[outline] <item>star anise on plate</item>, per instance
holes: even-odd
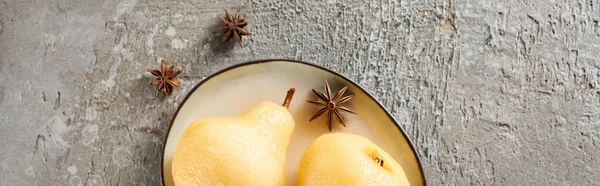
[[[158,91],[160,91],[164,89],[167,96],[171,96],[172,90],[174,86],[179,87],[181,87],[181,84],[179,80],[177,80],[176,76],[182,71],[175,69],[174,68],[173,64],[171,67],[167,67],[166,61],[163,59],[161,62],[160,70],[150,69],[146,70],[149,72],[153,74],[156,78],[152,81],[152,85],[157,85],[158,83],[157,90]]]
[[[232,38],[230,37],[234,37],[237,43],[241,46],[242,46],[242,36],[249,35],[251,35],[251,33],[243,28],[247,26],[246,15],[244,15],[240,17],[240,10],[239,8],[237,12],[234,17],[232,14],[230,14],[226,9],[225,11],[226,15],[226,19],[221,16],[217,14],[217,15],[223,23],[225,26],[222,27],[215,31],[215,33],[221,34],[225,34],[221,42],[223,44],[227,42]]]
[[[311,100],[306,101],[319,106],[323,107],[315,113],[310,119],[309,121],[311,121],[318,117],[327,111],[327,123],[330,132],[332,129],[332,121],[334,116],[345,128],[346,126],[342,117],[339,110],[350,113],[357,114],[347,108],[340,105],[351,100],[353,97],[353,95],[342,97],[348,87],[346,86],[339,90],[335,96],[332,95],[329,83],[325,79],[325,87],[326,95],[314,89],[311,91],[320,99],[315,101]]]

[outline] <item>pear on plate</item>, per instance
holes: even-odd
[[[359,135],[344,133],[329,133],[321,136],[311,143],[301,158],[299,168],[297,186],[348,186],[352,185],[357,186],[399,186],[410,185],[403,169],[391,156],[371,141]]]
[[[291,100],[295,89],[291,87],[282,106],[271,102],[262,102],[239,116],[214,118],[202,118],[195,121],[188,126],[177,143],[172,163],[172,172],[175,185],[182,186],[217,185],[272,186],[285,185],[285,169],[286,153],[295,124],[293,118],[288,109]]]

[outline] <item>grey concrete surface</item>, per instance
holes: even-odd
[[[418,149],[429,185],[599,185],[600,178],[600,0],[496,0],[492,1],[470,0],[376,1],[354,0],[293,1],[271,0],[219,1],[197,0],[0,0],[0,140],[0,185],[160,185],[159,157],[170,118],[187,92],[204,77],[225,67],[253,59],[286,58],[302,60],[325,66],[346,75],[373,93],[405,128]],[[247,13],[250,23],[247,28],[255,35],[246,39],[242,48],[231,44],[219,47],[220,37],[210,34],[220,24],[215,15],[223,12],[223,8],[234,10],[241,8]],[[147,68],[155,68],[163,58],[183,69],[181,77],[183,88],[176,89],[171,97],[155,94]]]

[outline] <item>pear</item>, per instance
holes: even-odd
[[[295,124],[292,116],[288,110],[295,89],[291,87],[282,106],[271,102],[262,102],[239,116],[214,118],[202,118],[195,121],[188,126],[177,143],[172,163],[172,171],[174,183],[179,186],[219,185],[270,186],[285,185],[285,169],[286,153]]]
[[[387,153],[371,141],[359,135],[344,133],[330,133],[320,136],[311,143],[301,158],[299,166],[297,186],[347,186],[351,185],[358,186],[399,186],[410,185],[402,167]]]

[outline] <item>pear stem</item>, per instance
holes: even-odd
[[[289,109],[289,106],[295,92],[295,88],[293,87],[291,87],[287,92],[287,94],[284,101],[282,105],[283,106],[287,109]]]

